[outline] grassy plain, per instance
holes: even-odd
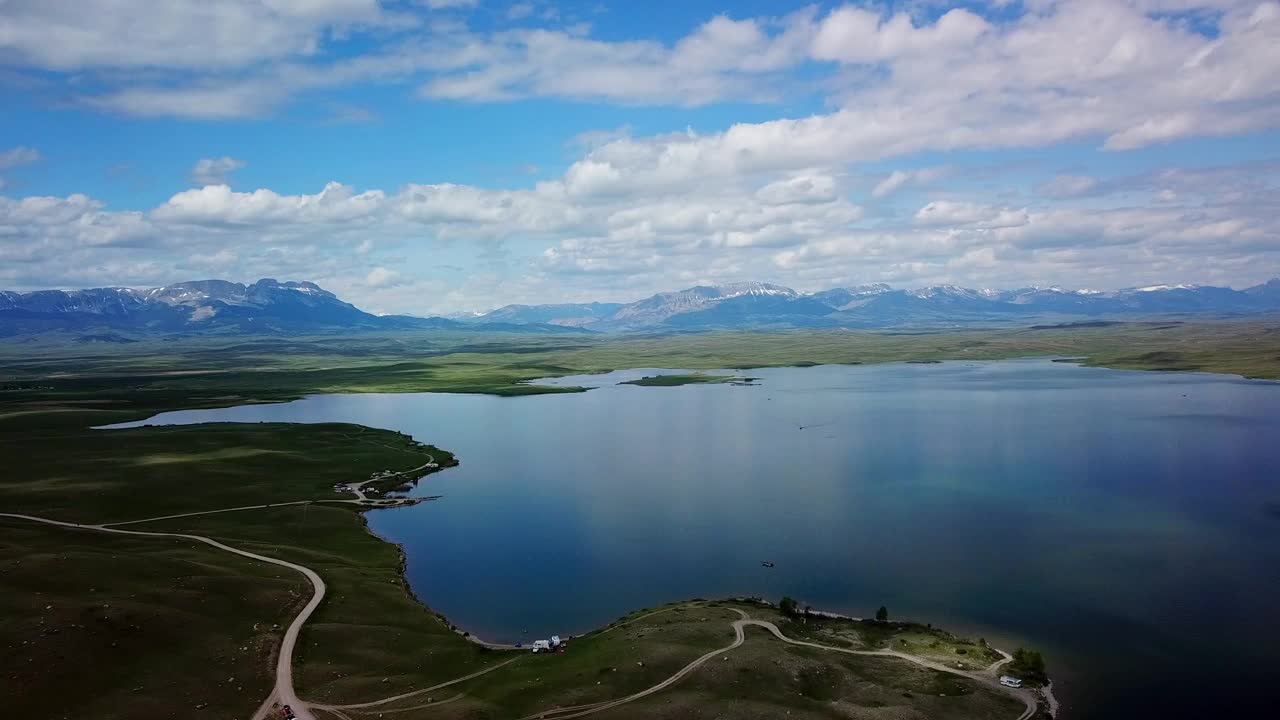
[[[907,333],[844,330],[609,336],[486,336],[421,333],[280,339],[151,341],[119,345],[73,345],[49,341],[0,343],[0,420],[43,406],[97,412],[97,423],[137,418],[143,408],[166,409],[277,401],[316,393],[437,391],[516,395],[551,392],[576,392],[581,388],[529,385],[538,378],[638,367],[682,368],[694,371],[822,364],[938,360],[985,360],[1035,356],[1078,357],[1084,364],[1129,369],[1206,371],[1280,380],[1280,321],[1122,323],[1099,327],[1058,327]]]
[[[6,718],[90,718],[108,720],[175,717],[176,711],[193,718],[245,718],[272,687],[268,670],[280,631],[311,589],[300,576],[188,541],[115,536],[0,520],[0,704]]]
[[[1093,328],[1020,329],[911,334],[836,331],[571,338],[429,334],[71,345],[44,338],[0,345],[0,508],[79,522],[114,522],[219,508],[335,497],[332,484],[365,479],[371,472],[418,467],[429,452],[444,466],[452,457],[395,433],[347,425],[219,425],[98,431],[91,426],[141,419],[164,410],[282,401],[313,393],[435,391],[513,395],[578,390],[526,384],[535,378],[634,367],[720,368],[1038,356],[1076,356],[1088,364],[1151,370],[1200,370],[1280,379],[1280,323],[1139,323]],[[245,718],[265,695],[279,628],[307,594],[300,577],[178,540],[112,537],[0,519],[1,704],[15,717]],[[304,696],[317,701],[355,702],[423,687],[505,659],[464,640],[407,591],[398,549],[368,534],[353,506],[307,504],[144,523],[139,530],[186,530],[309,565],[326,577],[331,593],[301,637],[297,684]],[[750,716],[831,717],[849,702],[878,717],[1006,717],[1007,700],[981,689],[940,700],[932,672],[895,674],[892,663],[785,647],[751,629],[748,643],[708,673],[700,670],[672,690],[602,716],[698,717],[722,701]],[[449,690],[464,697],[433,709],[400,713],[400,717],[510,717],[514,712],[617,697],[732,639],[723,610],[703,609],[666,613],[575,643],[573,653],[525,659]],[[908,651],[973,662],[931,633],[875,640],[900,643]],[[833,644],[870,641],[840,632],[817,639]]]

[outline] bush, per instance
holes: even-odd
[[[799,607],[797,601],[788,596],[784,596],[779,603],[779,610],[785,615],[789,617],[793,617],[799,614]]]
[[[1016,676],[1028,681],[1041,684],[1048,682],[1048,676],[1045,662],[1041,654],[1037,651],[1022,648],[1018,648],[1012,653],[1013,659],[1009,666],[1009,674]]]
[[[889,618],[887,607],[882,605],[876,612],[875,619],[880,622],[886,622]]]

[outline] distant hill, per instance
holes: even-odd
[[[220,280],[191,281],[152,289],[104,288],[69,291],[0,292],[0,338],[57,331],[72,333],[78,342],[130,342],[134,335],[162,333],[282,334],[316,332],[429,329],[463,331],[499,331],[529,333],[580,333],[586,331],[555,324],[535,322],[460,322],[439,317],[381,316],[366,313],[313,283],[263,279],[248,285]]]
[[[1070,322],[1073,318],[1120,319],[1160,316],[1228,317],[1280,313],[1280,278],[1245,290],[1200,285],[1159,285],[1108,292],[1054,288],[1022,288],[1010,290],[977,290],[945,285],[906,290],[875,284],[805,293],[770,283],[747,282],[702,286],[661,293],[630,303],[596,303],[572,305],[529,305],[509,306],[467,318],[467,323],[532,321],[567,325],[605,332],[629,331],[835,327],[868,328],[949,327],[960,325],[1022,323],[1036,321]]]
[[[498,322],[524,324],[531,323],[545,323],[571,327],[588,325],[610,317],[623,307],[623,303],[605,303],[593,302],[584,304],[508,305],[479,316],[473,315],[463,318],[454,318],[474,322]]]

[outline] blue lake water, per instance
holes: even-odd
[[[634,387],[614,384],[652,372],[632,371],[554,381],[597,386],[588,393],[510,398],[446,394],[324,395],[285,404],[167,413],[149,423],[224,421],[350,422],[398,430],[456,453],[462,465],[426,478],[415,493],[444,496],[439,501],[367,515],[374,532],[406,547],[410,584],[426,603],[487,640],[516,640],[589,630],[633,609],[688,597],[789,594],[824,609],[867,615],[884,603],[892,614],[986,637],[1004,646],[1027,645],[1045,650],[1067,717],[1222,717],[1249,712],[1261,718],[1274,712],[1273,689],[1280,678],[1280,384],[1205,374],[1115,371],[1040,360],[788,368],[751,371],[759,386]]]

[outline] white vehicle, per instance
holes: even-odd
[[[550,652],[552,649],[551,641],[547,640],[535,640],[532,645],[532,652],[535,653],[542,651]]]
[[[1000,677],[999,681],[1001,685],[1012,688],[1021,688],[1023,684],[1022,680],[1011,676],[1006,675]]]

